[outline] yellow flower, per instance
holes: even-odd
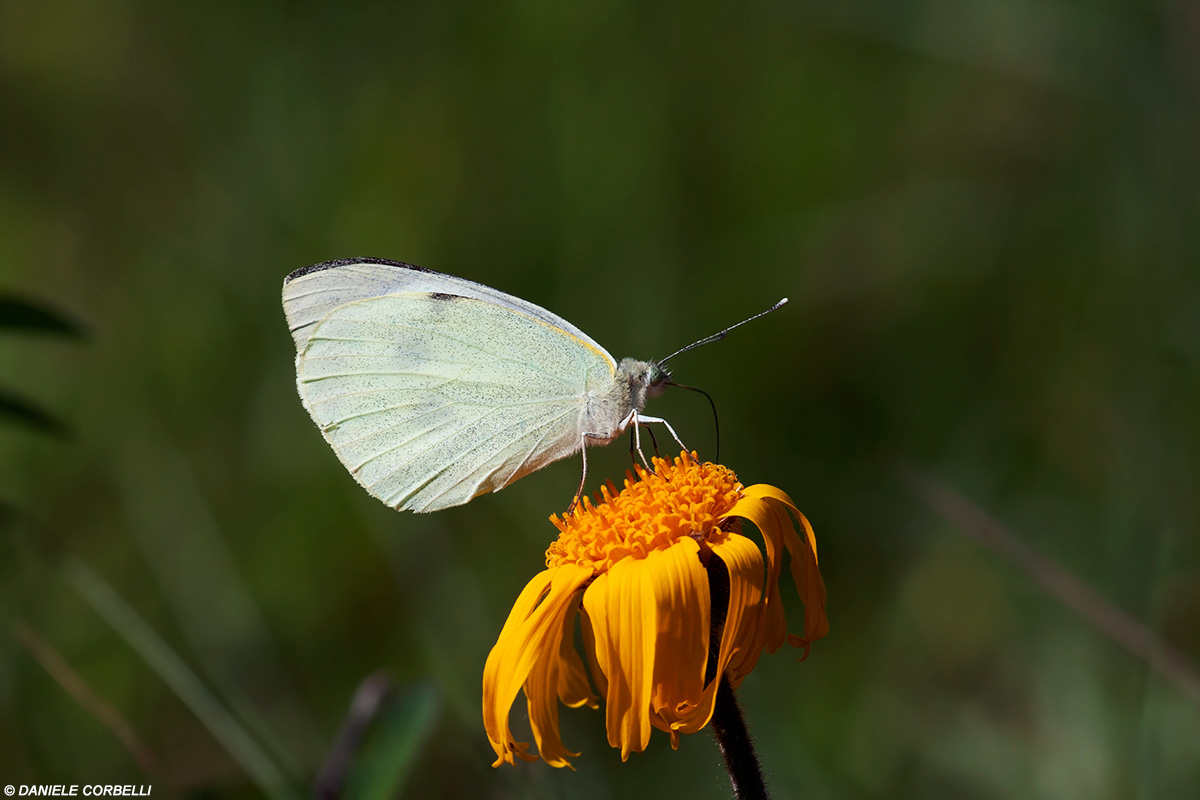
[[[608,742],[621,750],[622,759],[647,747],[652,726],[668,732],[675,748],[681,733],[694,733],[710,722],[720,676],[726,675],[735,689],[753,668],[762,651],[775,652],[785,641],[805,649],[826,634],[825,589],[818,570],[815,539],[811,526],[783,491],[765,484],[743,487],[729,468],[709,463],[699,464],[685,454],[671,462],[655,458],[653,474],[638,468],[638,480],[628,479],[619,495],[606,486],[598,506],[587,500],[570,515],[550,518],[561,534],[547,551],[546,566],[521,592],[486,663],[483,682],[483,721],[497,759],[493,765],[537,760],[511,733],[507,717],[520,689],[525,689],[531,728],[541,757],[554,767],[570,766],[567,757],[577,757],[560,740],[557,704],[599,706],[574,643],[575,620],[582,601],[581,627],[592,678],[605,699]],[[785,548],[790,555],[792,573],[805,607],[804,636],[788,635],[778,584]],[[763,534],[767,558],[753,541],[741,535],[741,519],[750,520]],[[802,524],[806,538],[798,536],[788,515],[789,509]]]

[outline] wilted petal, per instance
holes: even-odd
[[[702,700],[706,664],[709,647],[711,603],[707,572],[700,561],[698,542],[685,537],[666,550],[653,552],[645,561],[647,568],[655,572],[648,576],[654,595],[657,634],[656,638],[653,689],[650,708],[671,730],[682,720],[691,719]]]
[[[558,673],[557,688],[558,697],[564,705],[574,708],[586,705],[592,708],[599,708],[599,699],[592,691],[588,678],[587,671],[575,645],[574,634],[574,622],[581,610],[578,603],[572,603],[568,610],[564,625],[563,634],[559,649],[560,668]]]
[[[524,690],[528,701],[529,719],[540,757],[554,767],[571,767],[568,758],[578,757],[579,753],[568,750],[562,743],[559,732],[558,701],[563,691],[570,693],[584,692],[577,705],[593,700],[585,675],[581,674],[582,666],[573,647],[573,625],[578,605],[573,595],[563,617],[556,647],[553,636],[548,638],[524,684]],[[574,673],[573,664],[564,659],[564,652],[568,652],[581,672]],[[577,684],[580,677],[583,682],[582,688]]]
[[[775,487],[763,484],[746,488],[745,493],[748,497],[759,497],[770,503],[786,524],[781,526],[785,544],[791,558],[791,571],[805,607],[804,637],[789,636],[789,643],[805,647],[805,658],[811,643],[825,636],[829,629],[825,608],[826,602],[826,589],[819,569],[815,534],[807,518],[801,513],[787,494]],[[800,522],[805,534],[803,540],[799,537],[780,506],[787,509]]]
[[[712,550],[725,564],[729,574],[730,600],[720,648],[716,679],[712,682],[714,691],[720,675],[727,674],[736,688],[743,677],[753,669],[764,647],[764,621],[763,590],[764,568],[762,552],[751,539],[732,532],[722,541],[712,543]]]
[[[595,653],[600,669],[607,678],[606,707],[606,725],[609,745],[621,749],[622,761],[632,752],[642,752],[649,741],[651,726],[647,712],[652,688],[656,632],[653,589],[646,582],[649,558],[621,560],[606,573],[598,576],[585,593],[584,606],[591,621],[595,640]]]
[[[784,529],[791,524],[768,502],[750,494],[749,490],[744,490],[742,499],[727,513],[726,517],[739,517],[750,521],[758,528],[763,538],[767,555],[767,574],[759,630],[760,646],[773,654],[787,639],[786,621],[779,586],[785,548]]]
[[[508,724],[508,714],[519,690],[544,652],[556,653],[562,636],[563,619],[575,594],[590,576],[590,571],[574,565],[564,565],[543,571],[528,584],[519,597],[485,665],[483,685],[483,713],[485,729],[497,758],[494,766],[504,763],[514,763],[514,756],[530,762],[537,757],[527,754],[528,743],[515,742]],[[530,698],[534,704],[543,703],[543,698]],[[557,695],[556,690],[549,700],[553,704]],[[555,716],[555,738],[557,720]]]
[[[593,625],[585,607],[580,609],[581,631],[590,674],[597,689],[601,695],[607,696],[607,680],[603,671],[600,667],[596,655],[596,640]]]

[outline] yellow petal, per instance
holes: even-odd
[[[483,714],[485,729],[497,757],[494,767],[502,763],[514,763],[514,756],[529,761],[537,758],[524,753],[529,744],[515,742],[508,724],[509,712],[519,690],[525,682],[542,651],[548,647],[557,653],[562,633],[563,619],[576,591],[592,576],[590,570],[573,565],[564,565],[541,572],[529,583],[518,598],[485,665],[483,685]]]
[[[508,653],[515,643],[519,649],[524,643],[517,641],[516,633],[544,597],[556,570],[547,569],[535,576],[524,588],[515,603],[485,664],[483,683],[483,716],[486,733],[498,757],[495,767],[503,761],[512,764],[514,754],[525,760],[536,760],[523,754],[529,743],[514,743],[508,724],[508,714],[524,679],[513,680],[510,672],[503,672],[501,668],[512,658]]]
[[[773,486],[759,484],[746,491],[754,490],[754,496],[764,497],[768,502],[782,504],[798,519],[805,532],[805,541],[799,538],[790,524],[784,527],[784,540],[791,559],[791,570],[799,592],[805,606],[805,633],[803,638],[789,636],[792,644],[805,647],[805,658],[810,643],[828,634],[828,621],[825,613],[826,589],[818,567],[817,545],[814,532],[807,518],[798,509],[787,494]]]
[[[763,590],[764,568],[762,551],[751,539],[738,534],[729,534],[724,541],[712,543],[713,552],[726,564],[729,575],[730,600],[722,637],[717,676],[727,674],[735,688],[754,667],[764,647],[764,619]],[[714,688],[719,681],[714,679]]]
[[[585,606],[580,609],[581,625],[581,631],[591,677],[597,689],[601,695],[607,696],[607,679],[599,665],[596,655],[595,635],[592,623]]]
[[[528,703],[529,719],[540,756],[551,766],[572,768],[567,758],[577,757],[580,753],[570,751],[563,745],[559,733],[558,696],[564,681],[563,643],[569,641],[573,645],[573,626],[577,604],[573,596],[564,614],[557,634],[558,642],[552,641],[556,636],[551,636],[537,655],[537,659],[523,685]]]
[[[670,743],[673,750],[678,750],[680,739],[679,722],[670,722],[663,718],[663,716],[651,710],[649,715],[652,726],[667,733],[670,738]]]
[[[571,709],[585,705],[591,708],[599,708],[599,699],[592,691],[587,672],[575,644],[574,631],[574,623],[576,616],[581,610],[578,603],[572,603],[568,610],[559,650],[560,668],[557,684],[558,698]]]
[[[767,575],[765,587],[765,597],[759,623],[759,636],[762,647],[773,653],[787,640],[786,622],[778,583],[782,568],[785,547],[784,530],[791,525],[770,503],[745,490],[744,495],[725,516],[741,517],[752,522],[761,532],[767,552]],[[749,489],[759,489],[759,485]]]
[[[713,552],[726,565],[730,579],[730,597],[716,665],[716,677],[727,673],[733,681],[740,682],[741,678],[753,668],[763,648],[759,631],[764,568],[761,550],[752,540],[735,533],[729,533],[723,540],[710,542]],[[678,714],[670,724],[673,746],[678,746],[678,734],[690,734],[699,731],[711,720],[720,679],[714,679],[705,688],[700,700],[688,715]],[[665,719],[662,724],[651,715],[655,726],[667,730]]]
[[[780,520],[779,531],[791,558],[791,571],[805,608],[804,637],[788,636],[790,644],[805,647],[804,658],[812,642],[826,635],[828,631],[828,622],[825,611],[826,589],[819,571],[815,534],[807,518],[800,512],[787,494],[773,486],[759,484],[743,489],[744,499],[729,513],[747,516],[738,510],[747,500],[765,503]],[[805,532],[804,541],[797,535],[787,516],[786,508],[799,521]],[[774,637],[778,630],[772,630],[767,649],[771,653],[781,644]],[[776,604],[780,623],[782,620],[782,607]],[[772,571],[777,575],[776,563],[772,563]],[[773,555],[768,543],[768,556]],[[769,626],[775,623],[773,619],[768,621]],[[764,539],[768,538],[764,529]]]
[[[810,644],[828,634],[829,626],[825,610],[826,602],[826,588],[818,567],[816,553],[789,527],[785,532],[785,542],[791,558],[791,570],[805,609],[804,637],[789,636],[789,642],[794,646],[800,646],[805,649],[801,660],[807,657]],[[810,544],[814,539],[812,529],[804,515],[790,507],[798,517],[806,531]]]
[[[805,530],[808,543],[815,563],[817,559],[817,546],[814,532],[807,518],[801,513],[788,495],[776,487],[766,484],[757,484],[743,489],[744,496],[755,498],[768,498],[778,501],[788,508],[801,522]]]
[[[652,684],[656,631],[653,604],[653,590],[646,578],[649,559],[624,558],[607,572],[597,577],[584,594],[584,607],[591,621],[595,640],[595,654],[600,669],[607,678],[606,707],[606,726],[609,744],[620,749],[623,761],[630,752],[642,752],[648,743],[651,731],[649,707]]]
[[[646,561],[645,568],[653,593],[656,636],[653,686],[650,709],[669,725],[691,717],[702,700],[705,670],[709,650],[711,605],[708,575],[699,558],[699,544],[688,536],[665,550],[655,551]]]

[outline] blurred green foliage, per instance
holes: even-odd
[[[57,313],[25,300],[0,295],[0,333],[10,332],[35,333],[62,336],[78,336],[81,332],[77,326]],[[63,434],[65,430],[62,422],[36,404],[16,394],[10,388],[0,387],[0,422],[28,426],[49,434]]]
[[[363,753],[373,772],[413,797],[727,797],[728,786],[712,741],[692,735],[673,753],[664,735],[626,763],[605,744],[601,713],[563,710],[564,741],[584,752],[574,773],[537,764],[495,771],[479,717],[481,667],[514,598],[535,571],[579,472],[567,461],[462,508],[428,516],[398,515],[365,495],[339,465],[295,398],[292,348],[277,300],[283,275],[310,262],[359,254],[401,259],[484,282],[560,312],[619,356],[658,357],[789,295],[791,306],[675,363],[679,380],[711,390],[722,412],[722,457],[745,480],[782,486],[815,522],[833,631],[801,666],[787,653],[764,658],[740,692],[776,797],[1177,798],[1200,793],[1200,707],[1178,687],[926,508],[896,475],[905,463],[958,490],[1195,663],[1200,660],[1200,105],[1200,15],[1189,2],[974,0],[725,3],[155,3],[142,0],[0,1],[0,291],[60,309],[89,329],[84,342],[6,330],[0,340],[0,383],[71,426],[69,441],[0,425],[0,783],[153,783],[156,798],[309,794],[361,680],[381,669],[429,699],[390,705],[371,742],[399,741],[393,766]],[[713,443],[705,402],[681,391],[653,404],[703,454]],[[619,478],[629,461],[621,443],[595,454],[592,475]],[[111,708],[152,756],[147,767],[121,738],[97,709]],[[47,663],[65,665],[87,691],[74,696]]]

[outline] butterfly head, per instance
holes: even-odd
[[[663,393],[670,379],[670,370],[659,362],[625,358],[619,363],[617,372],[619,377],[618,385],[627,387],[629,407],[641,410],[648,398],[656,397]]]
[[[645,362],[647,366],[644,375],[646,383],[646,397],[655,397],[662,394],[670,381],[671,375],[670,369],[664,365],[658,362]]]

